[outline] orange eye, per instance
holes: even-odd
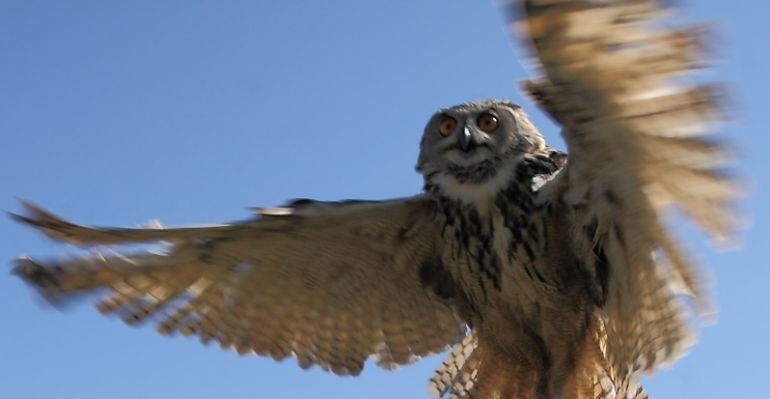
[[[457,120],[449,115],[443,115],[439,123],[439,128],[441,135],[445,137],[449,135],[456,129],[457,125]]]
[[[478,127],[483,131],[487,133],[493,132],[498,126],[498,121],[497,117],[490,113],[486,112],[478,116],[477,123]]]

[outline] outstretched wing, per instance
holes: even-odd
[[[702,28],[664,28],[660,21],[668,10],[662,2],[647,0],[525,0],[523,17],[518,20],[540,63],[541,76],[525,84],[525,89],[562,126],[569,153],[567,167],[542,190],[545,199],[566,204],[574,222],[576,245],[588,269],[605,285],[598,287],[606,329],[606,354],[619,375],[653,370],[656,365],[674,360],[687,347],[689,336],[681,298],[689,295],[699,306],[705,303],[694,266],[665,228],[663,217],[672,204],[717,238],[729,238],[737,227],[732,204],[740,190],[723,170],[729,157],[723,146],[707,136],[709,127],[720,120],[719,91],[715,86],[688,82],[692,71],[703,66]]]
[[[55,301],[83,292],[105,288],[110,294],[97,305],[100,312],[117,314],[130,324],[150,318],[157,320],[160,333],[168,334],[175,332],[198,335],[203,342],[214,340],[241,353],[255,353],[281,359],[293,355],[304,368],[314,364],[338,374],[358,374],[370,355],[385,369],[411,362],[424,355],[442,351],[465,335],[465,324],[457,316],[438,257],[434,202],[420,197],[380,202],[351,201],[335,203],[300,200],[281,208],[262,209],[259,219],[217,226],[173,229],[97,229],[72,224],[27,203],[27,215],[13,215],[18,221],[34,226],[54,239],[78,245],[121,245],[144,242],[170,242],[163,252],[115,253],[59,261],[41,262],[20,258],[15,272],[40,289],[49,300]]]

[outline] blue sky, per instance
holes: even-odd
[[[498,97],[524,103],[552,144],[562,147],[557,130],[517,90],[517,81],[526,76],[491,2],[423,0],[357,1],[67,1],[2,0],[0,10],[0,209],[19,210],[14,197],[28,198],[76,221],[91,224],[134,226],[154,218],[171,225],[224,221],[248,217],[247,206],[278,204],[297,196],[323,199],[399,197],[418,192],[422,179],[413,171],[421,128],[435,109],[471,99]],[[278,362],[204,347],[194,340],[161,338],[152,328],[129,328],[85,305],[61,313],[45,308],[18,279],[0,272],[0,398],[295,398],[312,397],[347,398],[426,397],[426,382],[439,357],[387,374],[370,364],[360,378],[339,378],[315,369],[303,372],[292,361]],[[717,282],[715,293],[721,310],[717,323],[702,330],[700,342],[691,355],[646,384],[653,398],[688,398],[761,397],[768,381],[770,276],[765,250],[770,242],[770,196],[766,98],[769,81],[767,4],[747,1],[682,1],[690,18],[719,21],[718,53],[725,59],[710,78],[732,82],[736,118],[724,129],[743,153],[739,168],[752,184],[752,194],[743,204],[754,224],[744,235],[743,251],[719,254],[696,244]],[[23,254],[50,255],[68,251],[3,218],[0,222],[0,260]]]

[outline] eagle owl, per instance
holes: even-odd
[[[699,29],[664,29],[654,24],[666,7],[654,1],[531,0],[503,5],[507,11],[521,11],[513,21],[532,45],[540,75],[522,85],[528,93],[562,128],[570,155],[551,149],[520,106],[504,100],[474,101],[438,111],[428,122],[422,137],[417,168],[424,178],[424,192],[413,197],[382,201],[323,202],[301,199],[276,208],[259,208],[252,219],[230,224],[174,228],[93,228],[70,223],[26,202],[26,213],[11,216],[59,241],[79,246],[126,246],[139,243],[158,243],[157,251],[126,250],[51,261],[18,258],[15,272],[53,302],[87,291],[102,290],[109,292],[97,305],[99,312],[115,314],[130,324],[152,319],[161,334],[197,335],[203,342],[216,341],[224,348],[281,359],[294,356],[301,367],[318,366],[339,375],[358,375],[369,358],[388,369],[452,348],[429,382],[435,397],[533,399],[646,398],[638,377],[678,358],[691,342],[690,315],[708,311],[698,274],[686,253],[665,228],[664,212],[679,209],[716,237],[729,237],[736,227],[731,205],[739,190],[724,172],[727,153],[707,135],[709,125],[720,120],[718,88],[681,79],[701,64]]]

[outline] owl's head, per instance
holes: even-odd
[[[519,106],[510,102],[501,100],[484,100],[459,105],[438,111],[428,122],[421,141],[417,170],[422,173],[427,184],[441,187],[444,191],[457,192],[474,191],[463,195],[472,197],[495,193],[507,185],[516,166],[525,154],[544,150],[546,145],[543,137]]]

